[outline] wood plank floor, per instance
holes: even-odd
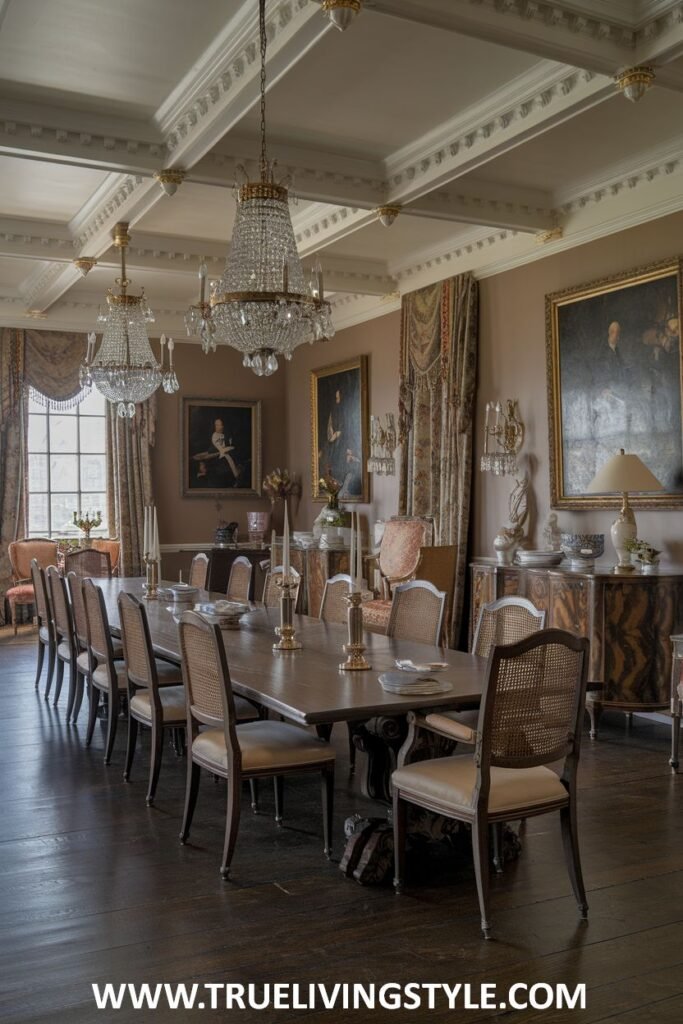
[[[286,783],[285,828],[274,827],[271,787],[262,786],[262,814],[244,810],[231,883],[222,883],[218,873],[224,821],[224,786],[203,780],[190,845],[178,843],[185,765],[167,748],[155,808],[145,806],[146,736],[131,785],[122,782],[125,722],[110,767],[102,765],[104,730],[98,723],[92,749],[84,749],[85,708],[77,728],[64,725],[65,691],[56,710],[34,691],[34,638],[23,635],[18,642],[0,643],[0,766],[2,815],[0,891],[0,1019],[4,1021],[101,1022],[208,1020],[226,1017],[218,1012],[95,1010],[91,982],[356,982],[587,983],[587,1010],[498,1012],[511,1021],[667,1022],[681,1019],[683,1003],[683,778],[669,773],[667,729],[637,722],[629,732],[622,717],[606,718],[603,736],[594,745],[585,737],[580,775],[580,820],[584,869],[590,904],[590,922],[580,924],[564,867],[558,823],[553,815],[529,821],[522,857],[493,883],[493,942],[482,942],[472,868],[439,845],[431,848],[428,863],[413,864],[412,884],[401,898],[385,887],[361,888],[323,858],[318,782],[303,778]],[[282,1021],[479,1020],[495,1018],[494,1012],[444,1010],[398,1014],[387,1011],[235,1011],[234,1020]],[[344,730],[334,730],[338,759],[335,818],[335,856],[341,855],[343,819],[354,810],[374,811],[348,778]]]

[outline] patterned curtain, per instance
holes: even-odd
[[[87,348],[87,335],[80,333],[63,333],[28,329],[23,331],[25,348],[24,387],[31,390],[31,397],[55,411],[76,406],[89,390],[80,386],[79,373]]]
[[[6,622],[4,594],[11,585],[12,573],[8,555],[8,546],[11,541],[24,537],[26,530],[26,508],[24,499],[26,478],[26,430],[27,402],[23,386],[24,364],[24,331],[4,328],[0,334],[0,608],[0,625]]]
[[[132,420],[119,418],[114,404],[108,405],[106,425],[108,522],[115,529],[121,545],[119,576],[142,576],[142,537],[144,506],[153,502],[152,491],[151,450],[155,442],[156,410],[156,394],[146,401],[136,406],[136,415]]]
[[[399,438],[402,446],[399,503],[400,514],[434,516],[435,544],[456,546],[455,586],[448,642],[453,646],[459,641],[467,565],[467,547],[470,511],[474,408],[478,335],[478,285],[470,273],[403,295],[402,308],[399,415]]]

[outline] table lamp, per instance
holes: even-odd
[[[627,544],[637,537],[635,517],[628,500],[628,492],[651,492],[664,490],[663,486],[645,465],[637,455],[626,454],[622,448],[619,453],[607,461],[599,470],[587,488],[587,492],[604,494],[618,492],[622,493],[622,505],[620,513],[611,528],[611,537],[618,559],[615,571],[631,571],[633,567]]]

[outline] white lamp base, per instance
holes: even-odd
[[[611,526],[611,539],[617,555],[618,561],[614,571],[622,573],[634,571],[634,567],[631,558],[631,554],[627,547],[627,543],[636,539],[637,533],[635,518],[631,509],[623,510]]]

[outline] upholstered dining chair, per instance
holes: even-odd
[[[320,607],[319,620],[332,623],[345,624],[348,618],[348,603],[346,599],[348,595],[351,582],[351,575],[340,573],[326,580]]]
[[[111,576],[117,576],[119,572],[119,564],[120,560],[121,544],[120,540],[113,538],[93,538],[91,545],[95,550],[108,553],[110,560]]]
[[[394,587],[398,584],[415,579],[418,574],[421,547],[432,542],[433,523],[430,519],[419,517],[397,516],[386,522],[376,562],[379,571],[381,586],[379,599],[363,603],[364,626],[371,631],[384,634],[387,630],[391,608],[391,600]]]
[[[101,551],[92,547],[90,548],[82,548],[67,552],[65,556],[65,574],[73,572],[84,578],[110,578],[112,574],[109,551]]]
[[[57,643],[45,571],[39,564],[36,559],[32,559],[30,567],[38,619],[38,636],[37,667],[35,683],[35,688],[38,688],[43,665],[46,647],[48,652],[47,682],[46,687],[49,692],[54,671],[56,656]]]
[[[274,608],[279,607],[281,593],[281,589],[277,582],[282,579],[284,570],[282,565],[278,565],[268,571],[265,578],[262,601],[264,606],[268,608]],[[297,608],[299,591],[301,584],[301,577],[297,570],[290,568],[290,576],[295,582],[293,597],[294,601],[294,607]]]
[[[394,588],[390,614],[387,630],[387,635],[410,641],[438,646],[441,642],[446,599],[446,593],[438,590],[433,584],[420,580],[416,580],[400,584]]]
[[[232,562],[226,592],[227,599],[238,602],[248,603],[251,584],[252,573],[253,569],[252,564],[246,556],[239,556]]]
[[[35,606],[35,596],[31,573],[31,562],[34,558],[42,569],[46,569],[57,562],[57,543],[47,538],[33,538],[10,542],[8,546],[8,555],[12,571],[12,586],[5,592],[10,608],[11,621],[15,636],[17,632],[16,609],[20,607]]]
[[[498,599],[482,606],[474,634],[471,653],[487,658],[493,644],[509,644],[520,640],[544,628],[546,616],[545,611],[537,609],[529,600],[514,595]]]
[[[89,693],[91,668],[97,668],[97,660],[90,657],[88,647],[88,625],[83,593],[83,577],[72,570],[66,577],[68,592],[70,600],[75,640],[78,656],[76,660],[76,692],[72,715],[72,723],[77,721],[82,703],[84,692],[87,686]],[[112,638],[112,647],[114,659],[119,662],[123,657],[122,645],[120,640]]]
[[[204,552],[199,552],[193,558],[191,564],[188,581],[189,585],[204,590],[207,582],[209,558]]]
[[[220,872],[223,878],[228,879],[239,827],[241,788],[242,781],[267,777],[281,778],[288,773],[312,772],[321,773],[322,786],[324,848],[326,855],[330,856],[335,755],[330,745],[309,735],[306,731],[288,723],[261,720],[238,725],[225,648],[218,626],[207,622],[194,612],[184,612],[179,625],[180,644],[187,703],[187,781],[185,807],[180,838],[183,843],[187,841],[195,808],[202,768],[227,780],[227,808],[225,837]],[[276,818],[281,819],[282,806],[276,808]]]
[[[89,747],[92,741],[101,693],[106,693],[108,698],[108,720],[104,759],[104,764],[109,764],[113,750],[121,704],[121,698],[127,695],[128,680],[125,662],[116,661],[104,597],[101,589],[89,577],[82,580],[82,587],[87,623],[87,639],[88,653],[91,658],[89,676],[89,716],[85,744]],[[178,685],[178,667],[160,659],[155,659],[158,686]]]
[[[537,632],[514,644],[493,646],[489,656],[487,677],[476,731],[437,712],[424,717],[410,713],[411,730],[422,728],[473,747],[473,754],[439,758],[400,765],[392,775],[395,860],[394,886],[399,893],[403,887],[407,804],[413,804],[471,825],[476,881],[484,938],[490,938],[489,905],[489,825],[500,821],[522,819],[559,809],[565,855],[570,880],[582,917],[586,917],[588,909],[581,868],[576,818],[576,786],[587,678],[589,640],[555,629]],[[563,776],[559,777],[548,765],[564,758]]]
[[[55,566],[50,566],[46,572],[57,645],[56,654],[56,670],[54,706],[57,706],[61,692],[65,667],[69,668],[69,683],[66,714],[67,723],[71,718],[76,694],[77,659],[79,655],[76,645],[71,607],[65,581]],[[48,699],[50,688],[48,684],[45,693],[45,699]]]

